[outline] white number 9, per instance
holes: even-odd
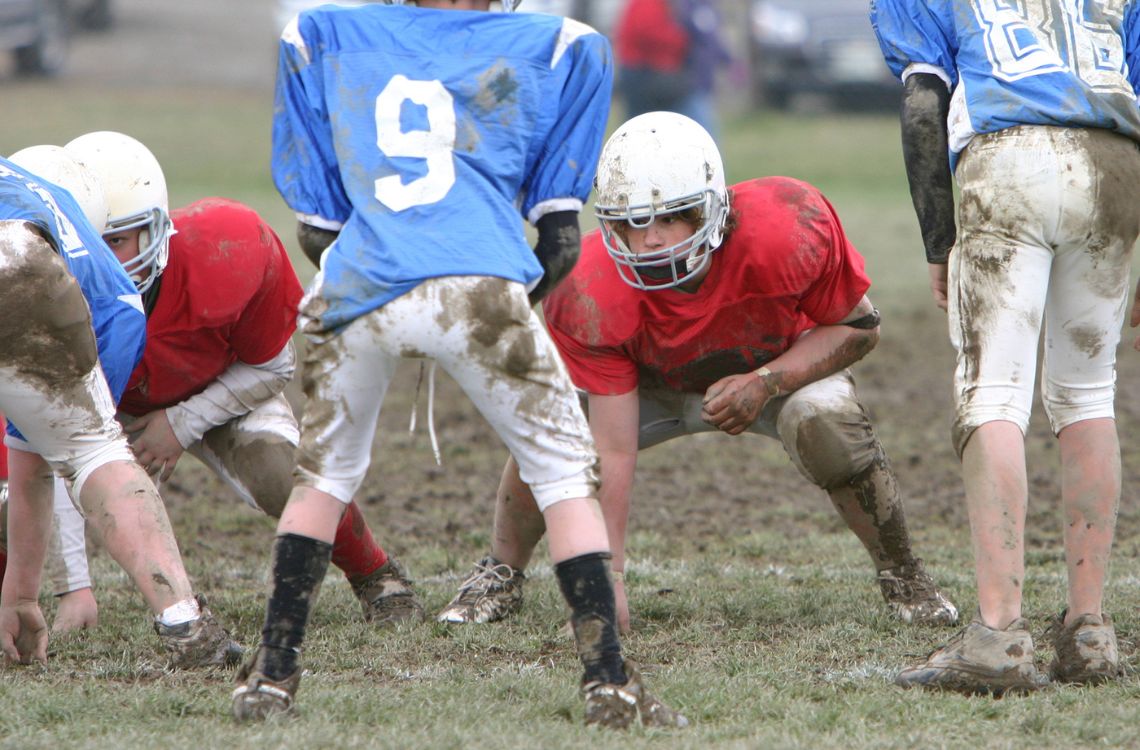
[[[375,112],[377,131],[377,146],[386,156],[422,158],[426,161],[426,174],[405,184],[401,175],[390,175],[376,180],[374,194],[377,200],[397,213],[413,206],[437,202],[445,197],[455,182],[454,148],[456,140],[456,118],[452,96],[438,80],[414,81],[398,74],[392,78],[376,99]],[[401,131],[400,114],[404,100],[426,107],[429,130]]]

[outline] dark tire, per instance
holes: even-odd
[[[107,31],[113,26],[114,18],[111,6],[111,0],[93,0],[88,7],[83,10],[76,21],[82,29],[94,31]]]
[[[38,32],[36,40],[30,45],[15,50],[16,72],[21,75],[46,76],[54,76],[62,72],[68,59],[70,42],[70,29],[64,0],[48,0],[43,3],[38,23]]]

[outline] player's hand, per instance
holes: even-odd
[[[23,664],[29,664],[34,660],[46,665],[47,659],[48,627],[37,602],[32,601],[0,606],[0,647],[8,661]]]
[[[85,587],[59,596],[56,616],[52,623],[51,634],[57,635],[74,630],[93,628],[97,625],[98,617],[98,605],[90,587]]]
[[[1140,281],[1138,281],[1133,308],[1131,312],[1130,323],[1130,327],[1137,327],[1140,323]],[[1134,348],[1140,352],[1140,336],[1134,342]]]
[[[160,481],[166,481],[172,474],[176,464],[184,450],[175,435],[168,420],[165,410],[155,410],[125,425],[133,451],[139,464],[152,476],[159,475]]]
[[[738,435],[747,429],[759,416],[768,398],[768,392],[762,380],[752,372],[723,378],[710,386],[704,397],[701,416],[704,421],[731,435]]]
[[[944,311],[948,309],[948,264],[944,263],[939,264],[933,263],[928,264],[930,280],[930,286],[934,299],[936,305]]]

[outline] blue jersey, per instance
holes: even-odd
[[[46,233],[70,272],[76,279],[89,306],[101,365],[115,402],[119,401],[134,368],[141,357],[145,341],[146,318],[139,293],[112,252],[89,222],[69,192],[36,177],[0,157],[0,220],[23,220],[34,224]],[[23,439],[17,430],[9,423],[7,432]]]
[[[554,16],[371,5],[359,8],[324,7],[303,13],[282,33],[273,130],[273,177],[285,200],[303,222],[340,233],[325,255],[313,288],[329,305],[320,322],[331,331],[407,292],[428,278],[450,275],[493,275],[533,286],[543,271],[526,240],[519,212],[533,223],[548,211],[580,210],[590,191],[608,117],[612,80],[611,52],[607,40],[584,24]]]
[[[871,0],[871,19],[889,68],[903,80],[913,73],[931,73],[940,76],[952,91],[948,127],[952,164],[973,136],[1020,125],[1037,125],[1109,129],[1140,142],[1140,115],[1135,91],[1140,90],[1140,2],[1133,0],[897,0]]]

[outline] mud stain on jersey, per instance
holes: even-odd
[[[487,112],[507,104],[514,104],[517,100],[517,93],[519,86],[513,69],[503,62],[498,62],[478,77],[478,92],[475,97],[474,104],[481,110]]]
[[[510,125],[518,112],[518,95],[519,83],[513,67],[506,62],[498,61],[479,76],[476,90],[471,100],[471,109],[478,119],[486,118],[497,121],[500,125]]]

